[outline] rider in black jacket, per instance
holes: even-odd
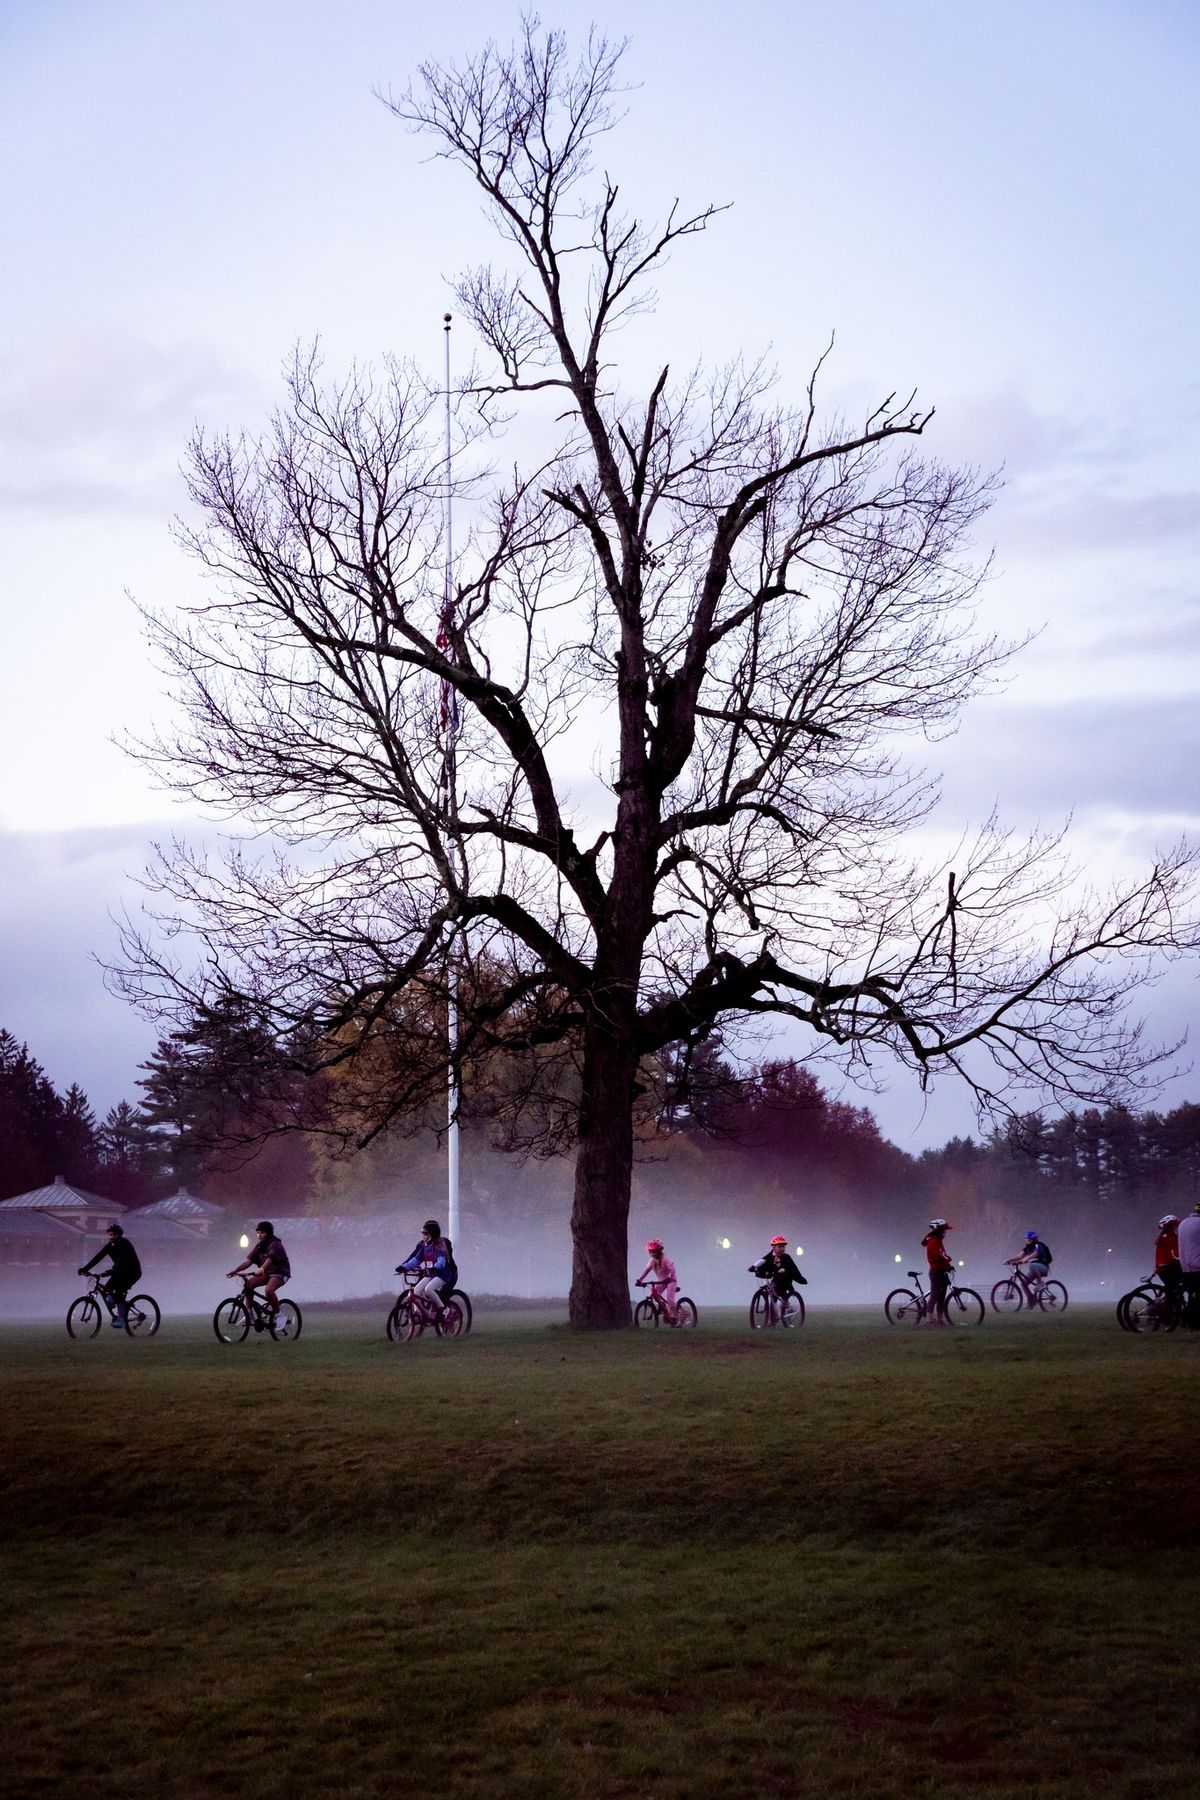
[[[114,1303],[117,1315],[113,1322],[114,1326],[124,1328],[127,1310],[127,1299],[130,1288],[142,1277],[142,1269],[134,1246],[125,1236],[121,1224],[113,1223],[106,1230],[107,1243],[77,1272],[87,1274],[106,1256],[112,1260],[105,1285]]]

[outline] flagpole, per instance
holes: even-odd
[[[458,966],[452,942],[448,971],[447,1033],[448,1083],[447,1236],[456,1244],[459,1230],[459,1160],[458,989]],[[445,503],[445,529],[446,545],[443,620],[449,620],[453,596],[452,465],[452,429],[450,371],[450,348],[451,314],[444,314],[446,498]],[[446,732],[445,767],[447,810],[452,829],[456,819],[456,746],[453,719],[446,719],[444,727]],[[453,859],[455,846],[453,836],[448,846],[448,856]]]

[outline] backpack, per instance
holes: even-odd
[[[1050,1249],[1046,1244],[1039,1239],[1037,1244],[1038,1260],[1042,1261],[1048,1266],[1052,1263],[1053,1259]]]

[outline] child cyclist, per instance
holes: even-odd
[[[653,1238],[645,1245],[649,1260],[636,1282],[636,1286],[649,1286],[653,1295],[658,1298],[669,1321],[674,1322],[678,1288],[675,1264],[665,1255],[664,1246],[661,1240]]]
[[[438,1316],[444,1309],[443,1293],[448,1294],[456,1285],[458,1273],[450,1240],[443,1237],[439,1220],[429,1219],[424,1223],[419,1241],[411,1254],[396,1269],[397,1273],[420,1271],[419,1279],[414,1283],[413,1292],[429,1303]]]
[[[806,1279],[787,1250],[787,1239],[780,1234],[771,1239],[769,1251],[758,1263],[749,1267],[749,1271],[770,1284],[779,1302],[780,1323],[786,1326],[791,1324],[794,1311],[793,1300],[795,1288],[807,1284]]]

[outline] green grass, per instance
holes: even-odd
[[[381,1318],[314,1311],[299,1344],[219,1347],[204,1321],[173,1321],[146,1346],[111,1333],[77,1346],[55,1328],[0,1331],[6,1398],[0,1501],[4,1515],[5,1785],[21,1795],[279,1795],[624,1796],[662,1800],[780,1794],[1102,1797],[1196,1791],[1196,1446],[1200,1424],[1200,1339],[1125,1337],[1105,1309],[1081,1309],[1060,1320],[991,1320],[976,1336],[891,1331],[875,1311],[814,1312],[804,1332],[750,1338],[741,1315],[707,1315],[699,1333],[580,1337],[538,1315],[480,1318],[471,1340],[390,1347]]]

